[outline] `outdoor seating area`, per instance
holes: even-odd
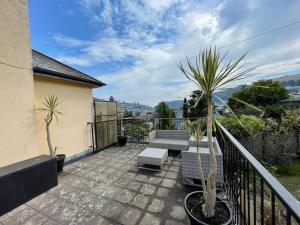
[[[183,204],[185,196],[193,190],[194,188],[182,185],[181,172],[181,159],[178,157],[169,156],[167,161],[163,167],[161,172],[157,172],[140,170],[136,169],[137,160],[137,156],[148,146],[143,144],[135,144],[131,143],[123,147],[112,147],[100,152],[65,166],[64,171],[58,178],[59,183],[56,187],[21,206],[0,218],[0,225],[17,224],[50,224],[89,224],[93,225],[100,224],[142,224],[146,225],[153,224],[166,224],[170,225],[183,224],[189,224],[189,221],[184,210]]]

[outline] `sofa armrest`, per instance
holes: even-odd
[[[152,142],[150,141],[156,138],[156,130],[152,130],[154,131],[149,132],[149,142]]]

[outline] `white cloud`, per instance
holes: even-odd
[[[64,46],[69,47],[81,47],[89,44],[91,42],[82,40],[76,38],[68,37],[61,34],[57,34],[59,33],[55,34],[54,33],[53,37],[56,42]]]
[[[90,66],[91,64],[92,63],[88,60],[84,58],[81,58],[69,56],[62,56],[60,57],[56,57],[57,60],[65,63],[71,65],[86,66]]]
[[[102,98],[112,96],[129,101],[138,101],[154,105],[160,100],[168,100],[185,96],[195,89],[192,83],[187,82],[178,69],[176,63],[188,56],[193,59],[200,49],[213,45],[229,47],[222,49],[222,54],[229,50],[228,58],[235,58],[250,49],[246,61],[247,66],[260,66],[243,82],[249,82],[259,78],[265,78],[265,74],[283,73],[300,69],[299,59],[300,45],[299,37],[300,31],[294,27],[289,30],[270,34],[263,37],[243,42],[236,45],[229,45],[254,35],[290,22],[291,18],[295,18],[297,13],[294,8],[300,7],[298,3],[288,5],[275,2],[252,0],[242,3],[234,0],[214,1],[162,0],[156,1],[134,1],[126,0],[122,1],[94,0],[78,0],[91,20],[100,24],[101,28],[93,39],[85,40],[57,35],[53,37],[59,44],[77,49],[77,54],[61,55],[60,60],[72,65],[87,66],[96,66],[108,65],[112,62],[123,62],[122,66],[98,76],[99,79],[109,84],[109,85],[96,91],[95,94]],[[285,10],[289,11],[289,14],[279,13]],[[276,20],[270,20],[276,14]],[[235,4],[239,7],[231,7]]]

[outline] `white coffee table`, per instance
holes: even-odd
[[[155,148],[147,148],[141,152],[137,157],[138,168],[141,169],[145,169],[149,170],[160,171],[163,165],[168,159],[168,151],[167,149]],[[149,166],[157,166],[158,168],[158,169],[150,167]]]

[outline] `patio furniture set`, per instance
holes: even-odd
[[[189,132],[185,130],[155,130],[149,133],[149,147],[147,148],[138,155],[137,159],[138,169],[145,169],[157,171],[160,171],[168,158],[168,150],[175,150],[180,151],[182,159],[182,178],[184,184],[193,185],[198,185],[198,181],[200,180],[199,173],[199,164],[197,158],[197,146],[196,141],[194,136],[191,136]],[[203,172],[205,177],[207,177],[210,169],[210,156],[208,146],[208,142],[207,137],[203,137],[198,148],[200,153],[200,157],[202,161]],[[224,183],[223,176],[223,156],[220,147],[216,138],[213,138],[213,146],[215,151],[217,162],[217,175],[216,180],[218,185],[220,186]]]

